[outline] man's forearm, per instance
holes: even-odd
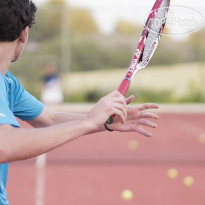
[[[62,145],[83,135],[85,135],[95,130],[94,126],[90,123],[84,120],[81,120],[70,123],[64,123],[46,128],[41,128],[37,129],[33,128],[25,129],[27,128],[15,128],[9,125],[4,125],[0,126],[0,163],[22,160],[34,157],[38,155],[42,154]]]
[[[73,113],[65,112],[54,112],[49,110],[49,109],[45,107],[41,114],[36,118],[32,120],[28,120],[27,122],[33,126],[37,128],[42,127],[46,127],[55,125],[67,122],[71,122],[79,120],[81,120],[85,119],[86,114]]]
[[[72,122],[70,123],[81,120],[85,120],[87,114],[76,113],[64,112],[53,112],[49,110],[46,108],[44,108],[43,112],[37,118],[33,120],[27,121],[30,124],[36,128],[39,128],[52,126],[57,125],[63,123]],[[102,127],[98,129],[99,132],[105,130],[103,125]],[[94,132],[90,131],[89,134],[93,133]]]
[[[74,113],[58,112],[56,112],[54,113],[55,117],[53,122],[56,126],[56,124],[60,124],[66,122],[80,120],[84,119],[86,114]]]
[[[82,120],[86,120],[86,114],[74,113],[58,112],[56,112],[55,115],[54,125],[61,124],[61,123],[70,122]],[[99,132],[105,131],[105,128],[102,124],[101,128],[98,129],[98,133]],[[93,132],[91,129],[90,132],[86,133],[88,134],[92,134]]]

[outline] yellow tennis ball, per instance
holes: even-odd
[[[136,150],[138,148],[139,144],[136,140],[130,140],[128,143],[128,148],[131,150]]]
[[[173,169],[169,169],[167,174],[169,178],[173,179],[176,178],[177,178],[178,174],[178,173],[177,169],[171,168]]]
[[[194,181],[194,178],[190,176],[186,176],[183,181],[183,182],[185,186],[189,186],[193,185]]]
[[[127,189],[123,191],[122,190],[121,196],[123,200],[128,201],[132,200],[133,198],[133,192],[131,190]]]

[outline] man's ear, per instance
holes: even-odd
[[[27,40],[28,39],[29,27],[28,26],[23,30],[22,31],[20,35],[19,40],[21,43],[25,43]]]

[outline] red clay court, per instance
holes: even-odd
[[[83,137],[47,154],[47,158],[46,165],[42,173],[44,174],[42,179],[45,184],[41,183],[40,188],[44,193],[40,194],[41,200],[45,202],[44,205],[123,205],[127,204],[134,205],[204,205],[205,201],[205,123],[205,106],[196,106],[182,105],[180,106],[162,106],[158,113],[160,117],[158,121],[158,128],[154,130],[152,138],[146,138],[135,133],[121,133],[115,132],[111,133],[105,132]],[[7,188],[9,201],[11,205],[42,205],[42,202],[37,202],[39,197],[37,190],[39,187],[37,180],[39,169],[38,171],[34,160],[10,163],[9,174]],[[127,189],[131,191],[126,196],[126,193],[122,196],[123,191]]]

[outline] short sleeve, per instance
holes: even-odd
[[[10,109],[9,107],[9,103],[7,98],[6,89],[4,84],[4,80],[0,72],[0,123],[1,125],[5,124],[9,124],[16,127],[19,127],[19,124],[16,119],[14,115]]]
[[[3,102],[1,98],[0,103],[0,123],[1,125],[5,124],[9,124],[16,127],[19,127],[19,123],[17,121],[15,117],[9,108],[8,105],[5,104],[4,101]]]
[[[36,99],[36,98],[26,91],[16,78],[11,74],[12,75],[13,87],[13,111],[14,115],[22,120],[30,120],[34,119],[40,115],[43,110],[44,106],[41,102]]]
[[[18,98],[18,100],[15,100],[14,103],[13,111],[14,115],[22,120],[30,120],[34,119],[39,116],[42,112],[44,107],[45,106],[34,97],[25,90],[23,88],[19,94],[21,97]]]

